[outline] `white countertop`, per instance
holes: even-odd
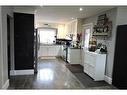
[[[87,50],[83,51],[91,54],[92,54],[96,55],[94,54],[99,55],[97,54],[102,55],[107,55],[102,53],[92,52]]]

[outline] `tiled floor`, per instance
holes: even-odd
[[[103,85],[103,84],[100,86],[88,87],[88,85],[84,85],[81,80],[77,78],[77,76],[79,77],[83,75],[76,75],[71,72],[65,65],[66,65],[66,63],[60,59],[51,59],[49,60],[41,60],[39,61],[38,70],[38,74],[34,75],[15,76],[11,76],[10,81],[10,85],[8,89],[110,89],[114,88],[113,86],[109,85]]]

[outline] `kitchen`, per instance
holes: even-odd
[[[38,57],[37,71],[39,75],[39,77],[45,80],[46,82],[46,78],[44,79],[43,74],[46,76],[51,73],[53,74],[53,72],[58,73],[65,70],[66,72],[65,68],[61,70],[59,67],[59,72],[54,69],[55,67],[51,68],[54,70],[49,70],[49,68],[47,68],[47,73],[44,67],[47,66],[53,66],[54,63],[62,63],[66,66],[67,65],[71,67],[78,68],[78,66],[82,68],[82,74],[85,74],[85,78],[82,75],[76,74],[78,79],[79,78],[83,77],[83,81],[87,77],[91,80],[94,85],[101,85],[99,89],[103,88],[104,90],[102,83],[109,89],[113,89],[112,82],[113,62],[114,50],[115,44],[114,46],[114,41],[116,33],[116,21],[117,17],[116,15],[117,11],[117,7],[77,7],[79,6],[73,7],[43,7],[39,6],[41,7],[14,7],[14,12],[28,13],[35,14],[35,25],[37,36],[38,43],[36,43],[36,44],[38,52],[37,58]],[[69,83],[73,86],[70,82],[64,84],[65,88],[70,87]],[[54,81],[51,76],[50,81]],[[40,63],[45,66],[40,66]],[[106,84],[104,83],[108,83],[108,85]],[[57,60],[58,62],[54,61]],[[85,83],[87,83],[86,80]],[[39,61],[41,60],[42,62]],[[40,70],[43,69],[45,70]]]
[[[60,37],[54,34],[54,39],[51,42],[53,43],[47,42],[45,43],[51,43],[49,44],[45,44],[42,42],[39,49],[38,53],[39,58],[44,59],[51,59],[56,57],[60,57],[66,61],[64,62],[68,62],[66,63],[71,65],[71,66],[79,64],[84,67],[84,72],[91,76],[93,79],[97,81],[104,80],[105,67],[106,61],[106,45],[103,51],[102,44],[103,43],[99,43],[100,47],[97,49],[98,53],[94,53],[96,48],[97,48],[97,43],[96,39],[93,39],[92,34],[93,28],[92,30],[93,24],[82,25],[82,23],[83,19],[74,19],[65,25],[66,32],[66,36],[62,39],[57,39]],[[43,36],[47,36],[43,33],[46,32],[42,30],[45,28],[41,29],[39,28],[40,37],[38,38],[44,38]],[[51,37],[47,37],[48,40],[46,41],[49,41],[49,38],[53,38],[53,37],[49,36]],[[46,27],[49,27],[50,23],[48,26],[48,23]],[[83,30],[84,32],[77,32]],[[90,43],[89,39],[91,40],[92,38],[92,41]],[[47,30],[49,29],[53,29],[51,28],[47,28]],[[58,26],[58,31],[59,33],[59,29],[60,30]],[[50,35],[49,33],[46,35]],[[95,43],[93,44],[89,44],[91,43]],[[105,18],[103,19],[106,19],[106,15]],[[98,67],[95,67],[93,66],[97,66]],[[41,40],[44,41],[44,40],[45,39]],[[87,32],[88,30],[88,33],[85,32]],[[53,33],[56,34],[58,33]],[[99,50],[100,49],[101,47],[101,50]],[[101,59],[103,60],[98,60]],[[83,64],[86,63],[88,64]],[[42,32],[42,36],[41,35]],[[89,52],[88,50],[89,48]],[[83,56],[84,54],[84,58]],[[96,62],[97,60],[97,64]],[[101,62],[101,66],[100,64]],[[95,74],[94,76],[94,72]],[[93,56],[95,57],[92,57]]]
[[[96,35],[94,35],[92,33],[94,25],[95,26],[96,26],[95,24],[99,23],[99,20],[98,21],[97,23],[91,23],[83,24],[84,18],[70,18],[72,19],[65,24],[59,24],[43,23],[37,24],[39,25],[35,27],[39,27],[38,29],[40,37],[39,37],[40,39],[47,35],[45,34],[44,36],[44,33],[43,29],[55,29],[53,30],[57,29],[55,32],[53,37],[47,37],[48,40],[47,41],[44,45],[43,41],[40,45],[40,48],[38,52],[38,54],[39,58],[44,59],[55,59],[55,57],[60,57],[65,60],[66,63],[70,65],[75,65],[79,64],[82,66],[83,66],[85,65],[84,70],[85,74],[86,73],[96,81],[105,80],[105,71],[106,59],[107,47],[105,46],[106,45],[98,42],[98,44],[96,39]],[[109,35],[110,36],[111,29],[110,28],[107,34],[108,35],[103,34],[107,32],[107,30],[104,30],[106,31],[102,33],[101,38],[104,39],[102,38],[106,39]],[[103,18],[100,17],[100,19],[105,20],[104,23],[109,23],[109,21],[107,21],[108,18],[106,14],[102,14]],[[78,8],[77,6],[77,10],[79,9],[80,14],[83,10],[84,9],[80,7]],[[100,45],[95,53],[95,50],[93,50],[97,48],[97,44]],[[93,42],[96,44],[88,44],[90,43],[89,39],[93,40],[90,42],[93,43]],[[50,41],[52,42],[48,42],[49,40],[49,38],[54,38]],[[107,27],[109,28],[111,27],[111,25]],[[88,48],[90,51],[92,52],[88,52]],[[99,19],[99,15],[98,16],[97,20],[98,19]],[[100,66],[100,63],[104,63],[102,64]],[[42,33],[42,37],[41,37],[41,33]],[[95,37],[93,39],[93,35]],[[47,43],[51,43],[49,44],[45,44]],[[88,63],[88,64],[84,64],[84,63]],[[45,8],[44,6],[42,9]],[[87,32],[88,30],[88,33],[84,33]],[[93,66],[97,66],[98,67],[95,67]],[[35,12],[38,13],[38,11]],[[47,34],[48,36],[49,34],[49,33]],[[44,40],[45,39],[41,40],[44,41]],[[100,50],[100,47],[102,49]],[[95,57],[90,57],[93,56]],[[103,60],[98,60],[101,59]],[[46,13],[48,13],[47,11]],[[91,45],[91,49],[90,47]],[[95,72],[95,76],[94,74]],[[48,10],[48,7],[47,8]],[[98,37],[98,34],[97,36]],[[103,54],[100,54],[101,53]],[[100,72],[102,73],[99,73]]]

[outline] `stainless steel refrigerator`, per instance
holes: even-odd
[[[40,36],[38,30],[39,29],[35,29],[34,34],[34,72],[37,73],[38,71],[38,51],[40,47]]]

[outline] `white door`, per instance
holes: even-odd
[[[85,26],[84,24],[83,33],[83,38],[82,36],[83,43],[82,43],[84,50],[87,50],[89,45],[89,41],[92,36],[92,29],[93,31],[92,27],[93,29],[93,24],[86,24]]]
[[[89,45],[89,41],[92,36],[93,26],[93,24],[92,23],[84,25],[83,30],[83,32],[82,41],[83,39],[82,44],[83,48],[82,55],[82,65],[84,65],[85,56],[85,52],[84,51],[88,50]]]

